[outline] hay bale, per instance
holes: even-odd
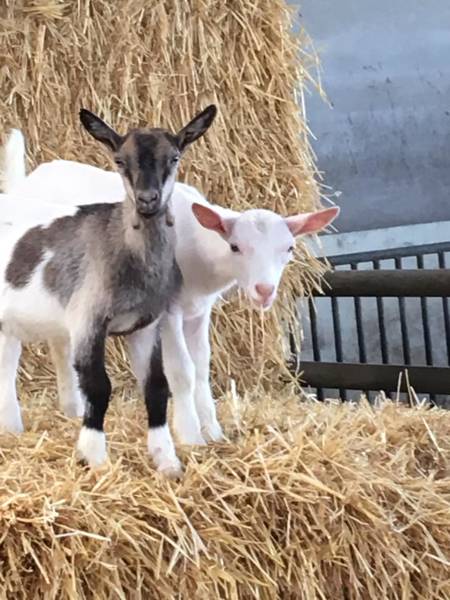
[[[81,468],[73,457],[74,423],[53,411],[54,388],[30,394],[25,404],[24,419],[28,431],[19,438],[3,435],[0,453],[0,597],[5,600],[115,598],[199,600],[217,598],[372,600],[403,598],[428,600],[450,598],[450,414],[439,409],[409,408],[388,402],[375,409],[367,405],[299,404],[296,397],[242,398],[238,406],[231,396],[221,405],[221,417],[232,442],[183,454],[188,473],[181,483],[163,481],[155,473],[146,457],[144,408],[137,401],[123,402],[126,386],[117,395],[107,422],[113,465],[94,472]]]
[[[160,124],[176,129],[198,109],[213,101],[221,107],[219,117],[207,136],[192,148],[183,163],[182,178],[206,191],[212,201],[237,209],[259,206],[287,213],[311,209],[319,204],[316,173],[305,120],[303,94],[316,61],[304,31],[295,39],[291,34],[290,12],[283,0],[236,0],[230,3],[219,0],[198,0],[194,2],[82,0],[73,3],[56,0],[10,0],[0,6],[1,69],[0,131],[3,136],[12,126],[22,128],[27,136],[30,166],[59,156],[107,166],[99,146],[82,134],[77,115],[81,105],[92,108],[122,131],[135,125]],[[215,313],[214,352],[215,381],[223,388],[230,375],[245,387],[258,381],[273,383],[283,365],[280,324],[294,316],[294,295],[315,284],[322,267],[302,247],[297,264],[289,268],[276,310],[263,320],[237,301]]]

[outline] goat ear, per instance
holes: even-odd
[[[305,213],[294,216],[288,217],[284,220],[293,236],[316,233],[328,226],[339,214],[340,210],[338,206],[310,213]]]
[[[178,132],[177,137],[178,137],[180,150],[184,150],[187,146],[199,138],[205,133],[212,123],[217,113],[217,109],[215,105],[210,105],[195,117],[184,127]]]
[[[193,203],[191,208],[193,213],[200,225],[207,229],[214,231],[226,239],[229,235],[235,219],[231,218],[223,218],[219,213],[208,207],[197,203]]]
[[[81,109],[79,115],[82,124],[89,134],[97,140],[106,145],[111,151],[116,151],[120,145],[122,139],[120,135],[116,132],[100,118],[91,112],[85,109]]]

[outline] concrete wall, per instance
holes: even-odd
[[[335,108],[330,108],[314,93],[308,101],[307,108],[311,128],[317,138],[315,145],[320,169],[324,171],[324,182],[342,194],[337,201],[344,209],[337,223],[339,231],[361,230],[450,219],[450,2],[445,0],[302,0],[290,3],[297,5],[301,14],[298,18],[311,35],[322,59],[324,87]]]

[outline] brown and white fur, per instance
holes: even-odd
[[[20,226],[11,225],[0,241],[0,429],[17,432],[23,428],[15,387],[15,381],[21,341],[50,340],[53,357],[67,368],[68,357],[78,373],[79,387],[86,400],[82,429],[78,441],[78,449],[82,457],[93,467],[106,459],[106,445],[103,424],[112,387],[103,365],[106,335],[128,333],[131,347],[143,326],[156,338],[158,324],[181,288],[181,275],[175,259],[175,234],[169,214],[169,205],[180,156],[188,145],[203,135],[214,119],[217,110],[212,106],[201,113],[176,135],[162,129],[137,129],[121,136],[89,111],[80,111],[81,121],[89,133],[108,148],[119,170],[127,193],[123,203],[86,205],[72,208],[48,206],[43,217]],[[174,460],[158,462],[158,442],[151,443],[151,429],[159,427],[158,414],[166,410],[168,387],[162,370],[161,349],[157,342],[152,356],[148,354],[144,389],[150,387],[158,392],[146,398],[149,415],[149,449],[160,470],[179,468],[174,451]],[[71,415],[84,413],[81,397],[72,390],[59,389],[60,400],[65,411]],[[7,197],[1,202],[18,201]]]

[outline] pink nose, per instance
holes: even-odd
[[[270,297],[273,293],[275,289],[275,286],[270,284],[255,284],[255,289],[259,296],[264,300],[266,300],[270,298]]]

